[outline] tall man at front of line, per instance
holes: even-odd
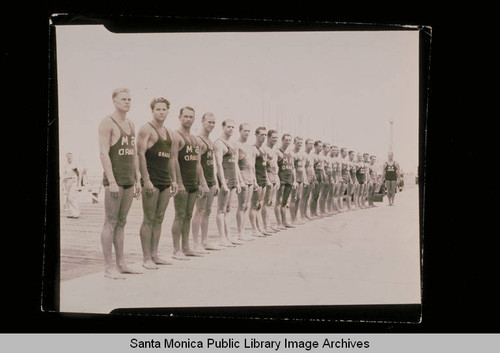
[[[223,133],[221,137],[215,141],[214,146],[215,158],[217,166],[217,175],[219,179],[221,189],[218,198],[218,209],[216,219],[220,240],[219,246],[232,247],[243,244],[238,239],[230,234],[230,220],[229,216],[231,200],[235,192],[239,194],[241,191],[240,178],[238,164],[238,148],[234,142],[229,140],[234,132],[235,124],[233,120],[228,119],[222,122]]]
[[[207,185],[207,189],[203,190],[202,196],[196,202],[196,208],[192,223],[192,229],[194,246],[194,250],[201,253],[206,253],[206,250],[220,250],[220,247],[208,241],[208,233],[209,217],[211,213],[213,201],[219,192],[219,185],[216,176],[216,164],[214,158],[214,147],[213,142],[209,137],[215,126],[215,118],[213,113],[208,112],[203,115],[202,120],[202,128],[200,133],[197,137],[200,142],[201,165]],[[199,235],[201,229],[201,241]]]
[[[105,218],[101,236],[101,242],[104,256],[105,268],[104,276],[113,279],[125,279],[123,273],[137,274],[142,272],[127,266],[124,260],[124,229],[129,211],[134,197],[139,197],[141,191],[139,163],[136,151],[134,125],[126,116],[131,107],[131,100],[130,91],[126,88],[118,88],[113,91],[112,98],[115,107],[115,111],[103,119],[99,125],[98,134],[101,164],[104,170],[103,183],[105,190],[105,198],[104,202]],[[115,249],[116,263],[116,269],[112,263],[112,254],[113,244]]]
[[[170,103],[166,98],[155,98],[150,105],[152,111],[153,119],[140,128],[137,142],[142,187],[143,220],[140,230],[141,242],[143,253],[143,266],[147,269],[157,269],[159,265],[168,265],[172,264],[158,256],[158,249],[163,219],[171,196],[177,192],[176,171],[177,164],[171,155],[177,155],[178,141],[173,141],[173,132],[165,127],[164,123],[169,111]]]
[[[177,137],[178,156],[172,156],[178,161],[177,175],[178,191],[174,198],[175,216],[172,227],[172,233],[174,249],[173,258],[179,260],[189,260],[188,256],[203,256],[202,254],[191,249],[189,243],[190,226],[194,207],[196,200],[201,194],[201,190],[205,190],[208,188],[201,165],[200,158],[200,149],[197,139],[190,132],[195,119],[195,110],[191,107],[183,107],[180,111],[179,119],[180,123],[180,128],[174,133]],[[182,252],[180,244],[182,238]]]

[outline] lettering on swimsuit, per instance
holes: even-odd
[[[187,145],[186,148],[186,153],[193,153],[193,150],[197,155],[199,152],[199,146],[197,146],[193,149],[193,146],[191,145]]]
[[[170,158],[170,153],[168,152],[159,151],[158,154],[159,157],[168,158]]]
[[[128,136],[122,136],[121,145],[129,145],[128,138]],[[131,146],[135,146],[135,136],[131,136]]]
[[[134,155],[135,153],[135,149],[123,148],[118,150],[118,154],[121,156],[126,155]]]
[[[194,161],[198,160],[198,155],[188,154],[190,155],[185,155],[184,158],[185,161]]]

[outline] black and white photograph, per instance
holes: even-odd
[[[60,196],[59,312],[108,314],[117,309],[180,308],[371,306],[375,305],[421,305],[421,253],[419,155],[421,150],[419,32],[417,26],[394,30],[295,31],[135,33],[113,33],[102,25],[56,25],[57,90]]]

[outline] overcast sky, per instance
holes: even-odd
[[[177,129],[179,109],[186,104],[196,109],[195,132],[199,127],[202,114],[208,111],[214,112],[218,123],[212,137],[220,136],[222,119],[232,118],[238,124],[248,122],[252,128],[263,125],[296,135],[323,140],[358,151],[377,154],[379,160],[386,159],[389,143],[389,121],[394,119],[394,138],[395,158],[406,172],[415,172],[418,164],[418,31],[314,32],[118,34],[110,33],[102,26],[88,25],[84,26],[56,26],[59,101],[60,153],[73,152],[75,159],[91,173],[102,173],[97,140],[97,128],[102,118],[114,111],[111,94],[116,87],[127,87],[131,90],[132,106],[128,116],[136,124],[136,132],[141,125],[151,120],[150,101],[155,97],[166,97],[171,104],[166,126]]]

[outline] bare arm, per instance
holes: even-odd
[[[217,176],[219,177],[220,183],[220,187],[223,188],[227,189],[227,186],[222,166],[223,151],[224,147],[223,143],[219,141],[214,142],[214,153],[216,168]]]
[[[146,160],[145,153],[148,147],[148,144],[151,130],[145,125],[140,128],[138,135],[137,144],[137,151],[139,162],[139,166],[140,172],[145,183],[150,181],[150,177],[147,168],[147,164]]]
[[[171,152],[171,159],[173,160],[175,172],[176,181],[178,186],[178,190],[183,190],[184,188],[182,177],[180,172],[180,168],[178,160],[178,155],[179,151],[183,146],[183,142],[179,135],[179,133],[173,131],[172,136],[172,140],[173,140]]]
[[[242,184],[244,184],[240,169],[238,164],[240,153],[240,148],[238,145],[238,143],[235,143],[236,146],[235,151],[235,156],[234,160],[236,176],[237,187],[240,188]]]
[[[195,140],[198,147],[198,153],[197,151],[198,156],[197,161],[197,170],[199,177],[201,189],[205,192],[208,192],[209,190],[204,174],[201,164],[202,145],[201,147],[199,143],[197,138]]]
[[[99,142],[100,158],[103,169],[106,176],[111,186],[112,184],[116,185],[116,181],[113,173],[111,161],[109,156],[109,152],[111,144],[111,137],[113,128],[109,120],[105,119],[100,123],[98,130],[98,138]]]

